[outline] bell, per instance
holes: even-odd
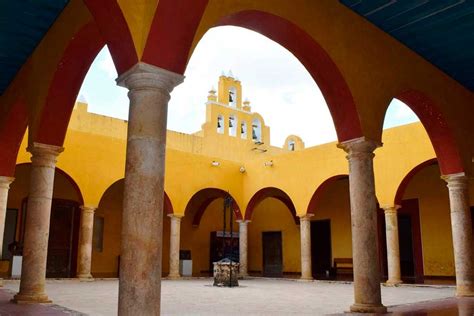
[[[221,124],[219,119],[217,123],[217,128],[221,128]]]
[[[254,129],[252,129],[252,139],[256,140],[257,139],[256,130]]]
[[[244,125],[241,125],[241,134],[245,134]]]
[[[233,126],[233,120],[229,120],[229,127],[232,128]]]

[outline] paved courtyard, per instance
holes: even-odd
[[[352,284],[339,282],[335,283],[318,281],[312,282],[305,282],[290,280],[252,279],[240,281],[241,286],[237,288],[213,288],[211,279],[193,279],[189,280],[163,280],[162,285],[162,315],[169,315],[308,315],[319,315],[345,312],[353,301]],[[76,280],[47,280],[47,292],[55,304],[89,315],[117,315],[118,280],[97,280],[93,282],[80,282]],[[425,287],[403,286],[401,287],[382,287],[383,302],[386,306],[390,306],[435,300],[439,300],[445,305],[453,300],[454,288],[446,286],[440,287]],[[4,289],[17,292],[20,281],[5,280]]]

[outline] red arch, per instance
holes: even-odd
[[[155,13],[142,57],[142,61],[180,74],[184,73],[188,59],[189,52],[198,26],[208,2],[208,0],[160,0]]]
[[[166,192],[164,190],[164,195],[163,208],[164,214],[168,215],[174,213],[173,207],[170,199]],[[123,196],[123,194],[124,178],[118,180],[113,183],[106,189],[102,195],[101,200],[99,203],[99,206],[103,198],[107,193],[113,186],[117,185],[121,186],[120,192],[121,191]]]
[[[262,202],[265,198],[273,198],[277,199],[286,205],[292,215],[294,219],[296,224],[299,224],[299,219],[296,214],[296,210],[294,205],[291,199],[283,190],[273,187],[268,187],[261,189],[253,195],[248,204],[246,209],[245,216],[245,220],[251,220],[252,218],[255,207]]]
[[[423,93],[415,90],[407,90],[395,97],[409,106],[418,117],[423,125],[429,137],[435,151],[440,167],[442,174],[446,175],[464,172],[464,167],[457,143],[456,143],[452,129],[448,124],[435,102]]]
[[[215,188],[207,188],[199,191],[193,195],[187,204],[185,210],[185,214],[194,214],[192,223],[195,227],[199,226],[201,220],[204,213],[207,208],[214,200],[227,197],[229,193],[221,189]],[[234,213],[237,220],[241,220],[242,216],[240,208],[233,197],[233,202],[231,207]]]
[[[309,35],[295,24],[281,17],[265,12],[253,10],[248,10],[226,16],[219,20],[216,26],[231,25],[246,28],[257,32],[275,41],[293,53],[306,68],[317,83],[323,94],[327,103],[333,119],[339,141],[354,139],[362,136],[362,130],[357,110],[352,95],[348,86],[337,66],[323,48]],[[198,0],[190,2],[183,0],[161,0],[158,5],[143,56],[143,61],[182,74],[185,69],[195,33],[207,4],[208,0]]]
[[[348,179],[348,175],[337,175],[327,179],[317,188],[310,201],[307,210],[307,214],[315,214],[316,208],[316,207],[320,201],[321,198],[327,189],[329,185],[335,182],[336,181],[343,179]]]
[[[66,49],[55,73],[49,89],[45,104],[38,123],[36,135],[33,136],[34,141],[58,146],[62,146],[65,138],[67,128],[77,95],[89,68],[98,53],[105,43],[101,36],[95,22],[90,22],[83,27],[73,38]]]
[[[261,11],[250,10],[236,13],[225,17],[220,20],[218,25],[230,25],[242,27],[255,31],[267,37],[283,46],[293,54],[305,67],[316,82],[325,98],[333,119],[339,142],[357,138],[362,136],[362,130],[357,110],[350,90],[345,80],[337,66],[325,50],[308,34],[295,24],[281,17]]]
[[[26,106],[22,100],[18,100],[1,119],[0,124],[0,143],[2,147],[0,151],[0,176],[7,176],[11,177],[14,176],[17,157],[21,143],[26,131],[28,120],[28,115]]]
[[[56,172],[64,176],[69,182],[73,187],[77,193],[79,198],[79,201],[80,205],[84,205],[84,201],[82,193],[79,187],[76,182],[68,173],[61,169],[57,167],[55,168],[55,172]],[[21,163],[16,166],[26,166],[26,165],[30,166],[32,164],[30,163]]]
[[[110,51],[116,68],[119,75],[128,70],[138,62],[138,59],[133,40],[127,23],[120,7],[116,0],[83,0],[93,16],[102,36]]]
[[[401,205],[403,197],[404,194],[408,185],[415,175],[420,171],[426,167],[434,165],[438,163],[437,159],[433,158],[423,162],[412,169],[403,179],[399,185],[395,196],[394,205]]]

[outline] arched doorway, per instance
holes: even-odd
[[[104,193],[95,212],[92,254],[92,263],[91,272],[94,277],[114,278],[119,276],[121,245],[122,217],[124,180],[122,179],[112,184]],[[169,253],[170,221],[169,214],[173,214],[173,210],[171,202],[166,192],[164,196],[163,225],[162,275],[165,276],[169,273]]]
[[[267,187],[256,192],[250,200],[246,208],[245,219],[251,221],[248,230],[248,258],[249,274],[266,276],[271,277],[296,277],[300,275],[301,263],[300,252],[299,219],[296,215],[295,207],[289,195],[279,188],[271,187]]]
[[[307,212],[309,214],[314,214],[311,218],[311,247],[312,267],[313,277],[317,279],[328,279],[351,280],[353,272],[352,257],[351,217],[349,191],[349,180],[347,175],[337,175],[326,180],[317,188],[310,201]]]
[[[225,257],[232,257],[234,261],[239,261],[239,229],[237,221],[242,219],[240,207],[236,202],[234,198],[231,207],[233,213],[232,236],[230,233],[230,214],[227,210],[225,222],[225,226],[226,233],[224,233],[224,199],[230,194],[222,189],[214,188],[205,188],[195,193],[191,198],[187,204],[181,226],[181,247],[182,251],[188,252],[192,260],[192,276],[207,276],[212,275],[213,267],[213,263]]]
[[[83,198],[79,188],[72,178],[62,170],[56,167],[55,172],[53,195],[51,210],[49,235],[47,261],[46,276],[52,278],[59,277],[64,278],[75,277],[77,266],[77,256],[80,221],[80,208],[83,204]],[[31,163],[16,165],[15,176],[15,180],[12,184],[9,194],[8,207],[6,218],[3,249],[3,258],[12,262],[12,251],[13,247],[22,248],[26,228],[25,223],[26,214],[28,211],[28,200]]]

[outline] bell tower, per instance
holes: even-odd
[[[243,108],[242,107],[242,92],[241,83],[238,79],[234,77],[231,71],[226,75],[224,73],[219,77],[218,90],[218,102],[225,105],[239,109]]]

